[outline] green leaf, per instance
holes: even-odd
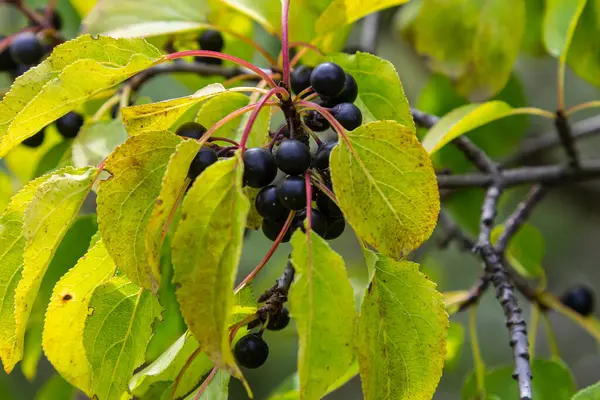
[[[435,174],[429,158],[421,146],[412,130],[392,121],[381,121],[364,125],[353,131],[346,133],[348,140],[341,140],[331,153],[331,172],[334,189],[340,206],[345,216],[358,235],[382,253],[396,258],[413,250],[429,237],[436,223],[439,210],[439,195]]]
[[[123,276],[116,276],[95,289],[89,303],[89,315],[86,320],[83,335],[83,343],[92,372],[92,380],[91,393],[101,399],[120,399],[122,394],[128,391],[128,383],[135,369],[143,363],[146,347],[152,335],[152,325],[155,319],[160,316],[161,308],[156,298],[150,293]]]
[[[130,392],[137,397],[148,398],[162,398],[161,395],[170,396],[172,392],[172,384],[192,354],[195,352],[199,345],[197,341],[188,330],[176,341],[158,358],[151,364],[133,376],[129,383]],[[199,354],[192,362],[187,371],[183,374],[176,392],[176,398],[183,396],[197,386],[199,380],[204,375],[212,368],[212,364],[209,358],[203,354]],[[151,392],[152,396],[148,396]]]
[[[525,28],[522,45],[522,50],[535,56],[541,56],[545,54],[545,47],[543,41],[543,36],[542,32],[543,28],[543,21],[545,4],[545,0],[525,0],[527,22]]]
[[[0,315],[3,322],[0,331],[0,356],[6,371],[10,372],[14,366],[22,357],[24,335],[31,309],[45,273],[57,247],[71,224],[91,187],[96,172],[94,168],[74,169],[69,167],[33,181],[14,197],[5,213],[0,219],[0,248],[7,249],[0,258],[0,281],[4,290],[0,295],[3,307]]]
[[[546,4],[543,25],[543,37],[546,48],[551,55],[565,61],[573,35],[579,19],[587,0],[546,0]]]
[[[525,113],[524,109],[515,109],[508,104],[502,101],[495,100],[484,103],[465,105],[454,110],[442,117],[438,123],[431,128],[422,141],[424,147],[431,155],[456,138],[464,134],[489,123],[508,116],[517,115]]]
[[[73,142],[72,149],[72,159],[73,163],[76,167],[80,167],[90,165],[98,165],[119,145],[125,142],[127,138],[127,133],[124,128],[122,121],[118,119],[107,121],[96,121],[84,125]]]
[[[88,14],[83,23],[87,31],[96,34],[100,33],[115,37],[154,36],[187,31],[197,29],[203,26],[202,22],[206,21],[206,16],[210,10],[205,0],[194,2],[182,0],[150,0],[142,2],[135,0],[103,0]]]
[[[154,206],[160,194],[164,175],[171,156],[183,139],[169,132],[156,132],[131,137],[114,151],[106,161],[105,168],[112,176],[107,180],[100,182],[98,191],[97,208],[99,227],[107,249],[121,270],[135,283],[145,288],[156,291],[161,278],[150,266],[146,257],[146,232]]]
[[[331,3],[315,23],[315,28],[318,34],[322,36],[350,24],[355,22],[369,14],[388,8],[400,5],[407,2],[409,0],[382,0],[372,1],[350,0],[333,0]]]
[[[460,358],[461,353],[464,342],[464,329],[462,325],[458,323],[454,322],[450,322],[446,344],[446,351],[444,368],[447,370],[451,370],[455,368]]]
[[[200,400],[228,400],[229,390],[229,383],[231,375],[223,370],[218,370],[213,378],[206,388],[201,396],[197,398],[196,396],[198,391],[193,392],[184,399],[188,400],[196,400],[196,398]]]
[[[567,62],[576,74],[596,86],[600,86],[600,44],[594,40],[590,40],[591,37],[597,37],[600,33],[600,22],[597,17],[600,12],[600,0],[588,0],[585,8],[579,19],[569,50]]]
[[[300,399],[319,399],[324,396],[331,385],[346,372],[353,359],[354,331],[356,311],[352,286],[347,276],[343,259],[328,246],[327,242],[312,231],[307,235],[298,230],[292,237],[292,252],[291,261],[295,269],[295,281],[290,290],[290,298],[291,312],[296,321],[299,338],[298,367],[300,382]]]
[[[199,90],[195,93],[189,96],[153,103],[124,108],[122,111],[122,118],[127,131],[131,135],[137,135],[148,132],[168,130],[170,128],[192,107],[205,100],[218,95],[222,93],[226,93],[226,89],[219,83],[213,83]]]
[[[511,265],[518,273],[527,278],[532,279],[542,276],[544,272],[542,265],[542,261],[545,254],[545,243],[542,235],[536,227],[525,223],[521,228],[510,240],[506,253],[507,259]],[[495,242],[504,231],[504,226],[499,224],[492,232],[492,241]]]
[[[396,261],[380,256],[374,276],[367,290],[362,306],[358,325],[357,352],[364,395],[366,400],[403,399],[428,399],[432,397],[442,373],[446,348],[446,336],[449,323],[442,296],[436,289],[436,285],[419,272],[418,265],[404,260]]]
[[[459,92],[473,101],[479,101],[489,98],[501,90],[507,82],[516,60],[520,49],[525,26],[525,0],[429,0],[424,2],[412,26],[416,50],[430,60],[430,67],[436,72],[442,73],[452,78]]]
[[[6,174],[0,170],[0,213],[3,213],[10,201],[10,198],[13,196],[14,192],[13,186],[10,177]]]
[[[229,327],[234,299],[232,292],[242,248],[246,219],[250,206],[249,202],[242,190],[243,163],[238,152],[233,158],[219,161],[205,170],[196,180],[183,201],[181,220],[173,240],[172,251],[174,270],[174,283],[178,285],[177,296],[183,316],[189,329],[199,342],[201,350],[209,356],[216,366],[227,369],[236,377],[241,377],[241,373],[234,360],[229,343]]]
[[[155,276],[159,277],[161,274],[161,249],[168,226],[172,219],[175,209],[179,204],[183,196],[186,185],[189,168],[192,161],[200,149],[199,143],[194,140],[186,140],[179,143],[171,156],[167,167],[163,177],[160,192],[156,201],[147,225],[145,242],[146,252],[146,257]]]
[[[244,188],[244,192],[247,197],[252,205],[247,218],[246,227],[250,229],[256,230],[261,229],[263,219],[258,212],[255,206],[255,201],[257,196],[261,189],[257,189],[246,186]]]
[[[536,359],[532,361],[532,373],[535,378],[532,381],[533,399],[570,400],[575,393],[575,384],[568,368],[561,360],[555,361]],[[496,396],[500,399],[508,399],[517,398],[519,393],[517,381],[512,378],[514,370],[514,366],[508,366],[487,371],[485,378],[485,389],[488,396]],[[465,383],[462,390],[462,400],[472,400],[477,394],[475,378],[472,374]]]
[[[124,80],[157,62],[161,56],[158,50],[141,39],[114,39],[106,37],[93,38],[89,35],[85,35],[56,47],[51,56],[18,78],[0,103],[0,158],[10,150],[27,138],[32,136],[44,127],[81,104],[86,100]]]
[[[91,248],[68,273],[62,277],[55,287],[46,314],[43,337],[43,345],[46,356],[58,372],[71,384],[91,397],[92,370],[87,358],[84,346],[84,329],[90,303],[94,290],[105,283],[115,274],[116,266],[105,248],[104,244],[100,241]]]
[[[20,145],[12,149],[3,159],[9,171],[23,184],[37,177],[38,170],[38,166],[42,160],[50,150],[56,146],[64,140],[55,127],[55,125],[51,125],[45,128],[45,137],[43,142],[38,148],[31,148],[24,145]],[[24,159],[29,161],[24,163]]]
[[[74,389],[62,376],[57,374],[52,377],[45,382],[36,395],[35,400],[41,400],[72,399],[74,394]]]
[[[38,365],[42,352],[42,341],[43,319],[43,315],[39,315],[36,313],[32,312],[32,316],[29,318],[28,325],[29,325],[25,333],[23,357],[21,364],[21,369],[25,377],[31,382],[36,378]],[[37,302],[32,306],[36,309]]]
[[[40,160],[33,176],[38,177],[55,170],[59,168],[70,166],[71,152],[71,148],[72,140],[65,140],[58,143],[49,149]]]
[[[354,77],[358,85],[359,92],[357,104],[365,116],[365,121],[370,122],[374,120],[394,120],[415,132],[415,127],[408,102],[400,79],[393,65],[388,61],[367,53],[356,53],[355,55],[341,54],[336,54],[330,57],[330,60],[338,64]],[[373,4],[373,2],[361,2],[365,4]]]
[[[572,400],[596,400],[600,399],[600,382],[583,389],[576,393]]]

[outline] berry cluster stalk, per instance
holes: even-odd
[[[283,81],[287,89],[291,88],[290,68],[289,47],[289,14],[290,0],[283,0],[282,9],[282,53]]]

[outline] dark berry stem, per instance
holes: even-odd
[[[290,0],[283,0],[282,3],[282,53],[283,81],[288,91],[291,87],[290,69],[289,46],[289,14]]]

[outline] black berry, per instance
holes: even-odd
[[[310,82],[313,89],[321,96],[327,98],[332,98],[341,94],[345,87],[346,83],[346,76],[344,70],[338,65],[330,62],[326,62],[315,67],[311,75]]]
[[[346,129],[351,131],[359,127],[362,123],[362,113],[358,107],[351,103],[342,103],[337,105],[332,109],[331,113],[342,126]]]
[[[583,286],[577,286],[572,288],[566,292],[561,296],[561,302],[566,306],[570,308],[583,316],[588,316],[593,312],[594,306],[594,295],[591,289],[587,287]]]
[[[10,52],[9,47],[7,47],[1,52],[0,53],[0,71],[9,71],[15,69],[17,66],[10,54]],[[1,42],[5,40],[5,36],[0,35],[0,42]]]
[[[329,100],[328,103],[335,105],[343,103],[353,103],[356,99],[358,95],[358,86],[356,81],[352,75],[346,73],[346,82],[344,90],[337,96]]]
[[[69,112],[60,118],[56,121],[56,125],[57,129],[62,136],[66,138],[72,138],[76,137],[80,130],[83,125],[84,121],[83,117],[79,114],[75,112]]]
[[[296,94],[300,93],[311,85],[310,80],[311,74],[313,70],[312,68],[305,66],[299,66],[292,71],[291,76],[291,85],[292,91]]]
[[[234,355],[238,363],[245,368],[254,369],[263,365],[267,360],[269,353],[269,349],[267,344],[258,333],[251,333],[241,338],[236,344],[234,348]]]
[[[304,122],[306,126],[310,129],[315,132],[322,132],[328,129],[330,125],[326,118],[316,111],[312,110],[308,111],[304,117]]]
[[[182,137],[185,137],[193,139],[200,139],[203,134],[207,132],[207,129],[202,125],[198,123],[194,122],[187,122],[177,127],[176,134]]]
[[[337,145],[337,141],[331,141],[320,145],[315,156],[314,165],[317,169],[322,170],[326,170],[329,168],[330,160],[330,155],[333,148]]]
[[[330,199],[326,194],[320,192],[317,197],[316,203],[319,210],[329,218],[340,218],[344,216],[342,212],[335,202]]]
[[[278,168],[287,174],[292,175],[302,175],[310,167],[311,161],[311,155],[309,147],[297,140],[290,139],[284,141],[279,145],[275,154],[275,160]]]
[[[288,176],[280,182],[277,188],[277,196],[285,208],[293,210],[302,210],[306,205],[306,191],[304,178],[297,176]]]
[[[344,218],[339,218],[335,219],[328,219],[328,226],[327,231],[324,238],[328,240],[332,240],[337,238],[343,234],[345,227],[345,222]]]
[[[199,151],[194,158],[192,162],[188,173],[188,177],[193,180],[197,178],[203,171],[218,160],[218,157],[216,153],[212,148],[208,147],[202,147]]]
[[[269,219],[263,219],[262,224],[262,230],[264,235],[271,241],[275,241],[278,236],[285,225],[286,219],[279,219],[275,220]],[[293,233],[293,229],[290,227],[283,236],[282,241],[284,243],[289,242]]]
[[[276,193],[276,186],[270,185],[261,190],[258,194],[255,200],[255,205],[259,215],[266,219],[272,219],[276,220],[285,219],[290,212],[280,203]]]
[[[246,149],[243,155],[244,167],[244,183],[249,186],[255,188],[261,188],[267,186],[275,179],[277,172],[276,164],[272,153],[267,149],[260,147]]]
[[[210,29],[204,31],[201,35],[198,41],[201,49],[206,50],[218,52],[222,51],[224,47],[224,39],[221,33],[215,30]]]
[[[290,319],[289,312],[287,308],[283,307],[280,313],[270,317],[267,325],[267,329],[273,331],[279,331],[285,329],[289,325]]]
[[[10,46],[10,53],[14,61],[20,64],[38,64],[44,55],[43,46],[34,33],[30,32],[22,32],[14,38]]]
[[[311,211],[311,229],[321,237],[325,237],[328,227],[327,217],[322,213],[318,210],[313,208]],[[305,231],[304,224],[307,215],[306,210],[302,210],[296,214],[293,224],[293,229],[300,229],[304,232]]]
[[[38,132],[34,135],[24,140],[23,140],[22,144],[28,147],[34,148],[38,147],[43,143],[45,136],[45,129],[42,129],[42,130]]]

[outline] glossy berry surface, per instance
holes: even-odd
[[[311,229],[321,237],[325,237],[328,228],[328,224],[327,217],[322,213],[318,210],[313,208],[311,212]],[[302,210],[296,214],[293,224],[294,229],[301,229],[304,233],[305,229],[305,222],[307,215],[306,210]]]
[[[362,113],[358,107],[351,103],[342,103],[335,106],[332,110],[332,114],[341,125],[347,130],[351,131],[359,127],[362,123]]]
[[[316,202],[318,209],[329,218],[339,218],[343,217],[343,213],[336,203],[327,196],[322,192],[318,194]]]
[[[255,202],[255,206],[259,215],[264,218],[277,220],[284,219],[288,216],[289,212],[280,202],[277,196],[276,186],[270,185],[261,190],[257,195]]]
[[[332,98],[341,94],[345,87],[346,83],[346,75],[343,69],[339,65],[330,62],[326,62],[315,67],[311,75],[310,83],[315,92],[321,96],[327,98]]]
[[[289,311],[287,308],[283,307],[280,313],[274,316],[271,316],[269,320],[267,325],[267,329],[273,331],[279,331],[285,329],[289,325],[290,319]]]
[[[23,140],[22,144],[28,147],[34,148],[38,147],[43,143],[45,136],[45,130],[43,129],[34,135],[24,140]]]
[[[234,355],[239,365],[246,368],[253,369],[260,367],[266,362],[269,354],[269,349],[267,344],[258,333],[252,333],[241,338],[236,344],[234,348]]]
[[[293,70],[290,77],[291,79],[291,86],[292,90],[296,95],[311,86],[310,79],[313,69],[309,67],[305,66],[299,66]]]
[[[583,316],[588,316],[593,312],[594,308],[594,295],[591,289],[587,287],[583,286],[577,286],[565,292],[561,297],[561,302],[566,306]]]
[[[194,139],[200,139],[204,133],[208,130],[202,125],[198,123],[194,122],[186,122],[178,127],[175,133],[179,136]]]
[[[343,103],[353,103],[356,99],[358,95],[358,85],[356,81],[352,75],[346,73],[346,82],[344,90],[337,96],[329,100],[328,103],[331,105],[335,105]]]
[[[68,138],[72,138],[76,137],[80,130],[83,125],[84,121],[83,117],[79,114],[75,112],[70,112],[59,118],[56,122],[56,127],[59,132],[63,137]]]
[[[270,184],[276,178],[277,170],[275,160],[271,152],[267,149],[259,147],[247,149],[243,154],[244,168],[244,183],[249,186],[255,188],[262,188]]]
[[[206,50],[218,52],[222,51],[224,47],[224,39],[221,33],[215,30],[210,29],[204,31],[201,35],[198,41],[201,49]]]
[[[326,118],[316,111],[310,110],[304,117],[304,122],[308,128],[315,132],[321,132],[325,131],[329,129],[330,125]]]
[[[43,47],[35,34],[31,32],[22,32],[14,38],[10,46],[10,53],[14,61],[20,64],[37,64],[42,58],[44,54]]]
[[[321,170],[325,170],[329,168],[330,160],[330,155],[333,148],[337,145],[337,141],[330,141],[332,142],[327,142],[319,146],[314,161],[314,165],[317,169]]]
[[[271,219],[263,219],[262,224],[262,230],[264,235],[271,241],[275,241],[285,224],[286,219],[279,219],[275,220]],[[286,232],[282,240],[283,244],[290,241],[293,231],[291,226]]]
[[[7,47],[1,52],[0,53],[0,71],[6,71],[13,70],[17,65],[14,61],[10,54],[10,52],[9,47]],[[0,35],[0,42],[2,42],[5,38],[5,36]]]
[[[328,226],[326,234],[323,237],[328,240],[332,240],[337,238],[341,236],[345,229],[345,222],[344,218],[339,218],[335,219],[328,219]]]
[[[196,155],[191,163],[188,175],[191,180],[195,179],[207,168],[218,160],[218,157],[216,153],[212,148],[208,147],[202,147]]]
[[[304,173],[310,167],[311,161],[311,155],[309,147],[297,140],[291,139],[282,142],[278,147],[275,154],[275,160],[278,168],[287,174],[292,175],[299,175]]]
[[[277,195],[281,203],[285,208],[292,210],[302,210],[306,205],[306,191],[304,179],[303,177],[295,176],[288,176],[280,182],[277,188]]]

